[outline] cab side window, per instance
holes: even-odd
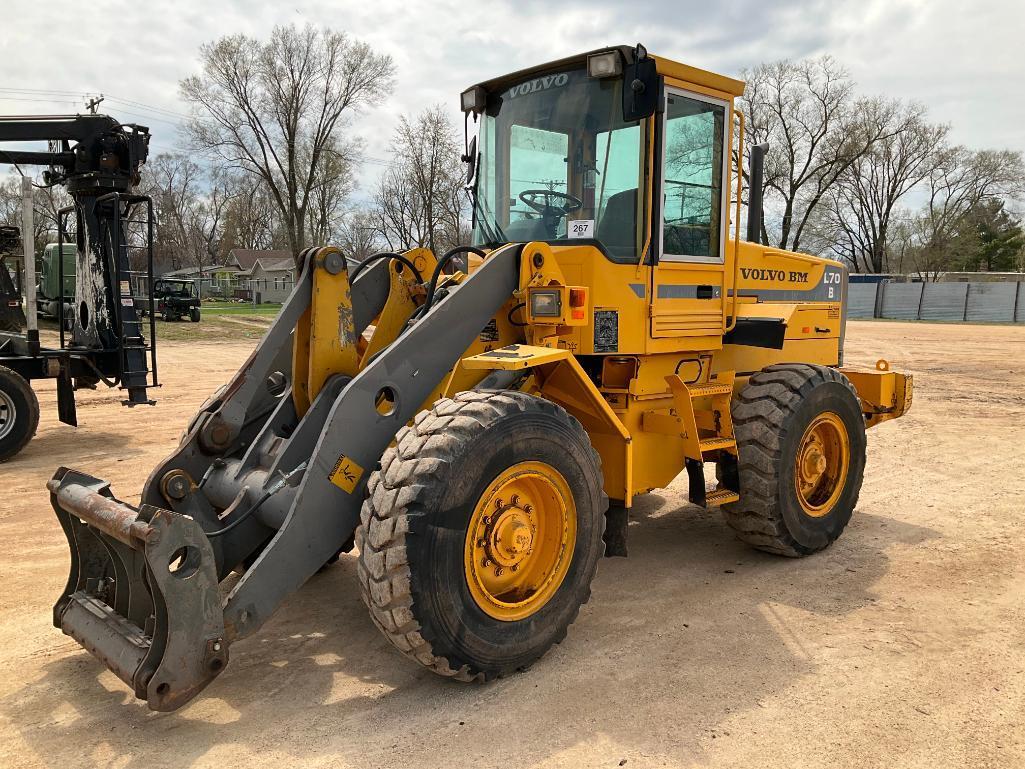
[[[671,92],[667,98],[664,147],[663,259],[682,261],[692,258],[703,261],[720,260],[723,186],[723,160],[725,107]]]

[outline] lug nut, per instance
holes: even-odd
[[[491,562],[490,561],[486,556],[485,558],[483,558],[481,563],[483,568],[487,568],[489,567]]]
[[[501,567],[499,567],[495,569],[495,574],[497,577],[501,577],[504,573],[504,569]]]
[[[518,569],[518,564],[513,564],[511,567],[512,572],[516,572]]]
[[[502,499],[498,497],[495,501],[495,505],[496,509],[500,509],[504,507],[504,503]]]
[[[478,540],[477,545],[480,548],[485,548],[487,543],[485,539],[482,539]]]
[[[533,506],[529,504],[528,504],[523,507],[525,513],[530,514],[533,512]]]
[[[519,502],[519,496],[515,494],[514,494],[510,500],[510,504],[513,506],[517,506]]]

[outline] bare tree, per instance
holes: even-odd
[[[269,191],[261,178],[250,174],[235,173],[225,177],[226,199],[219,258],[222,262],[233,248],[262,250],[288,247],[288,239],[281,222],[278,209]]]
[[[143,189],[153,198],[156,219],[154,245],[158,260],[170,263],[173,267],[194,266],[201,272],[216,262],[226,209],[230,196],[225,175],[217,170],[208,173],[184,154],[159,154],[144,167]]]
[[[468,214],[463,185],[463,171],[460,159],[459,138],[443,107],[436,105],[425,110],[412,120],[402,116],[391,150],[396,163],[383,174],[374,198],[377,230],[390,249],[426,247],[437,253],[461,242],[467,235]]]
[[[33,180],[35,188],[33,197],[34,225],[33,241],[37,255],[42,252],[46,245],[57,240],[57,219],[59,210],[70,205],[72,201],[64,185],[44,185],[41,176]],[[11,173],[0,182],[0,223],[21,227],[21,216],[22,202],[20,174]]]
[[[322,186],[330,175],[325,159],[339,148],[339,135],[352,113],[390,92],[393,82],[393,64],[390,56],[375,53],[368,44],[350,39],[345,33],[290,26],[276,26],[267,42],[240,35],[227,36],[201,47],[202,75],[190,77],[180,83],[183,97],[194,109],[186,129],[194,145],[220,161],[263,179],[277,208],[295,256],[308,244],[307,229],[314,190]],[[338,173],[349,169],[340,163]]]
[[[360,146],[356,141],[345,144],[340,144],[325,151],[324,160],[315,174],[314,183],[310,190],[307,232],[311,243],[324,244],[337,239],[349,198],[355,188],[355,176],[352,169],[358,164]]]
[[[824,239],[833,253],[850,264],[855,271],[879,273],[886,272],[890,230],[895,210],[908,193],[929,177],[942,153],[949,126],[927,123],[924,106],[915,104],[895,105],[887,111],[893,119],[884,136],[851,164],[838,178],[829,191],[825,202]]]
[[[1025,190],[1025,166],[1020,152],[1006,151],[971,151],[960,145],[942,150],[925,184],[928,196],[926,204],[918,220],[917,246],[910,257],[920,273],[932,280],[938,279],[940,273],[954,266],[957,258],[953,248],[958,228],[966,216],[981,203],[1007,197],[1019,197]]]
[[[796,62],[785,60],[762,65],[745,74],[747,86],[744,98],[744,109],[747,115],[746,138],[750,144],[768,142],[772,148],[766,159],[764,186],[767,206],[778,207],[780,222],[770,235],[763,215],[763,242],[773,240],[780,248],[799,249],[810,221],[829,190],[854,163],[892,130],[892,103],[878,99],[859,99],[854,92],[854,84],[844,69],[827,55],[817,59]]]
[[[347,256],[358,260],[362,260],[379,249],[378,213],[368,209],[358,209],[348,213],[343,219],[338,229],[337,236],[337,244]]]

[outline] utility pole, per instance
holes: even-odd
[[[104,95],[100,93],[99,97],[91,97],[89,101],[86,103],[86,107],[91,114],[96,114],[98,106],[104,101]]]

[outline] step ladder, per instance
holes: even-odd
[[[674,397],[674,414],[680,426],[684,445],[685,464],[689,480],[689,496],[692,503],[706,508],[739,501],[736,479],[736,462],[737,448],[730,407],[735,376],[735,372],[719,372],[715,380],[688,384],[675,374],[665,377]],[[704,464],[707,456],[713,453],[726,459],[727,471],[723,483],[710,490],[705,487]]]

